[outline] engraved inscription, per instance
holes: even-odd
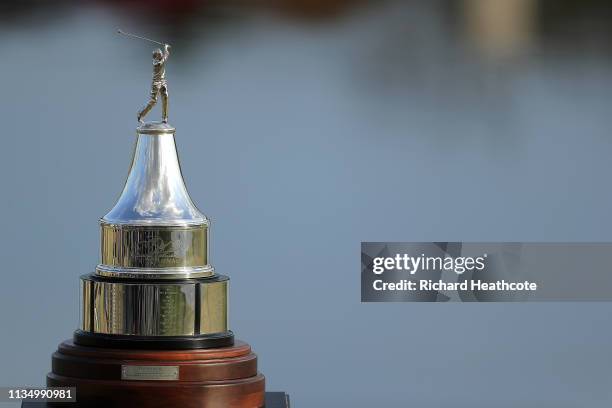
[[[135,251],[133,257],[138,265],[149,266],[158,266],[163,259],[175,260],[179,258],[175,254],[177,247],[181,245],[180,241],[175,242],[169,241],[165,241],[159,236],[154,235],[150,238],[147,237],[141,240],[136,240]]]
[[[179,366],[164,366],[142,365],[122,365],[121,374],[121,380],[178,380],[179,376]]]
[[[188,227],[181,229],[156,228],[138,229],[130,229],[102,225],[102,264],[112,266],[118,266],[142,268],[153,268],[203,266],[207,265],[207,231],[205,226]]]

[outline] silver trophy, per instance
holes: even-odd
[[[101,261],[94,273],[81,277],[82,304],[80,329],[75,333],[75,341],[84,345],[125,345],[182,348],[227,346],[233,344],[233,334],[228,330],[227,311],[228,277],[216,274],[209,260],[208,246],[209,234],[209,221],[195,206],[188,193],[183,180],[175,143],[175,128],[167,123],[167,86],[165,78],[165,66],[169,53],[169,45],[163,43],[164,51],[155,50],[153,60],[154,67],[151,100],[138,114],[139,123],[151,109],[161,94],[163,101],[161,122],[142,123],[137,129],[137,137],[132,162],[124,188],[115,206],[100,220],[101,238]],[[148,39],[121,32],[137,38]]]
[[[170,47],[159,42],[164,48],[154,52],[151,100],[138,114],[139,125],[132,162],[124,188],[116,204],[100,221],[101,241],[100,262],[93,273],[80,277],[81,308],[80,323],[72,339],[62,342],[52,357],[52,369],[47,375],[47,387],[76,387],[76,406],[93,407],[197,408],[206,407],[229,407],[242,408],[288,406],[288,397],[280,392],[278,406],[266,399],[265,378],[259,371],[257,357],[247,343],[235,339],[228,327],[228,277],[216,273],[209,260],[209,221],[192,202],[183,180],[175,143],[175,130],[167,121],[167,89],[165,70]],[[161,122],[142,123],[143,116],[150,111],[160,94],[163,101]]]

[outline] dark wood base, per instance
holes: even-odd
[[[265,392],[265,408],[290,408],[290,402],[289,395],[283,392]],[[37,402],[23,401],[21,408],[48,408],[49,406],[44,402]],[[69,408],[73,405],[68,404],[64,404],[64,407]]]
[[[145,350],[115,349],[77,345],[69,340],[62,343],[52,358],[52,371],[47,376],[47,385],[55,387],[77,387],[77,403],[69,406],[78,407],[144,407],[148,408],[167,407],[196,408],[248,408],[263,407],[265,403],[265,379],[257,370],[257,358],[247,343],[236,340],[234,346],[211,349],[177,350]],[[153,379],[147,374],[144,379],[122,378],[122,368],[129,367],[166,366],[178,369],[178,374],[175,378]]]

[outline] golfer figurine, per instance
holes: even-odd
[[[169,56],[170,45],[164,43],[164,51],[157,49],[153,52],[153,74],[151,91],[150,95],[150,99],[146,106],[139,112],[137,117],[138,121],[142,123],[142,120],[153,107],[156,103],[159,95],[161,95],[162,103],[162,122],[167,124],[168,118],[168,94],[167,83],[165,77],[165,64]]]
[[[153,73],[152,84],[149,102],[147,104],[142,110],[138,112],[137,118],[140,123],[142,123],[144,118],[157,102],[158,97],[161,95],[162,101],[162,122],[167,124],[168,118],[168,94],[167,83],[165,77],[165,64],[169,56],[170,45],[156,41],[140,36],[125,32],[121,30],[117,30],[118,33],[125,36],[150,42],[163,46],[163,53],[161,49],[156,49],[153,53]]]

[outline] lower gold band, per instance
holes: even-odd
[[[217,275],[213,278],[167,283],[126,282],[100,278],[93,275],[81,276],[81,330],[92,333],[145,336],[183,336],[218,333],[228,331],[228,313],[227,309],[228,289],[228,277]]]

